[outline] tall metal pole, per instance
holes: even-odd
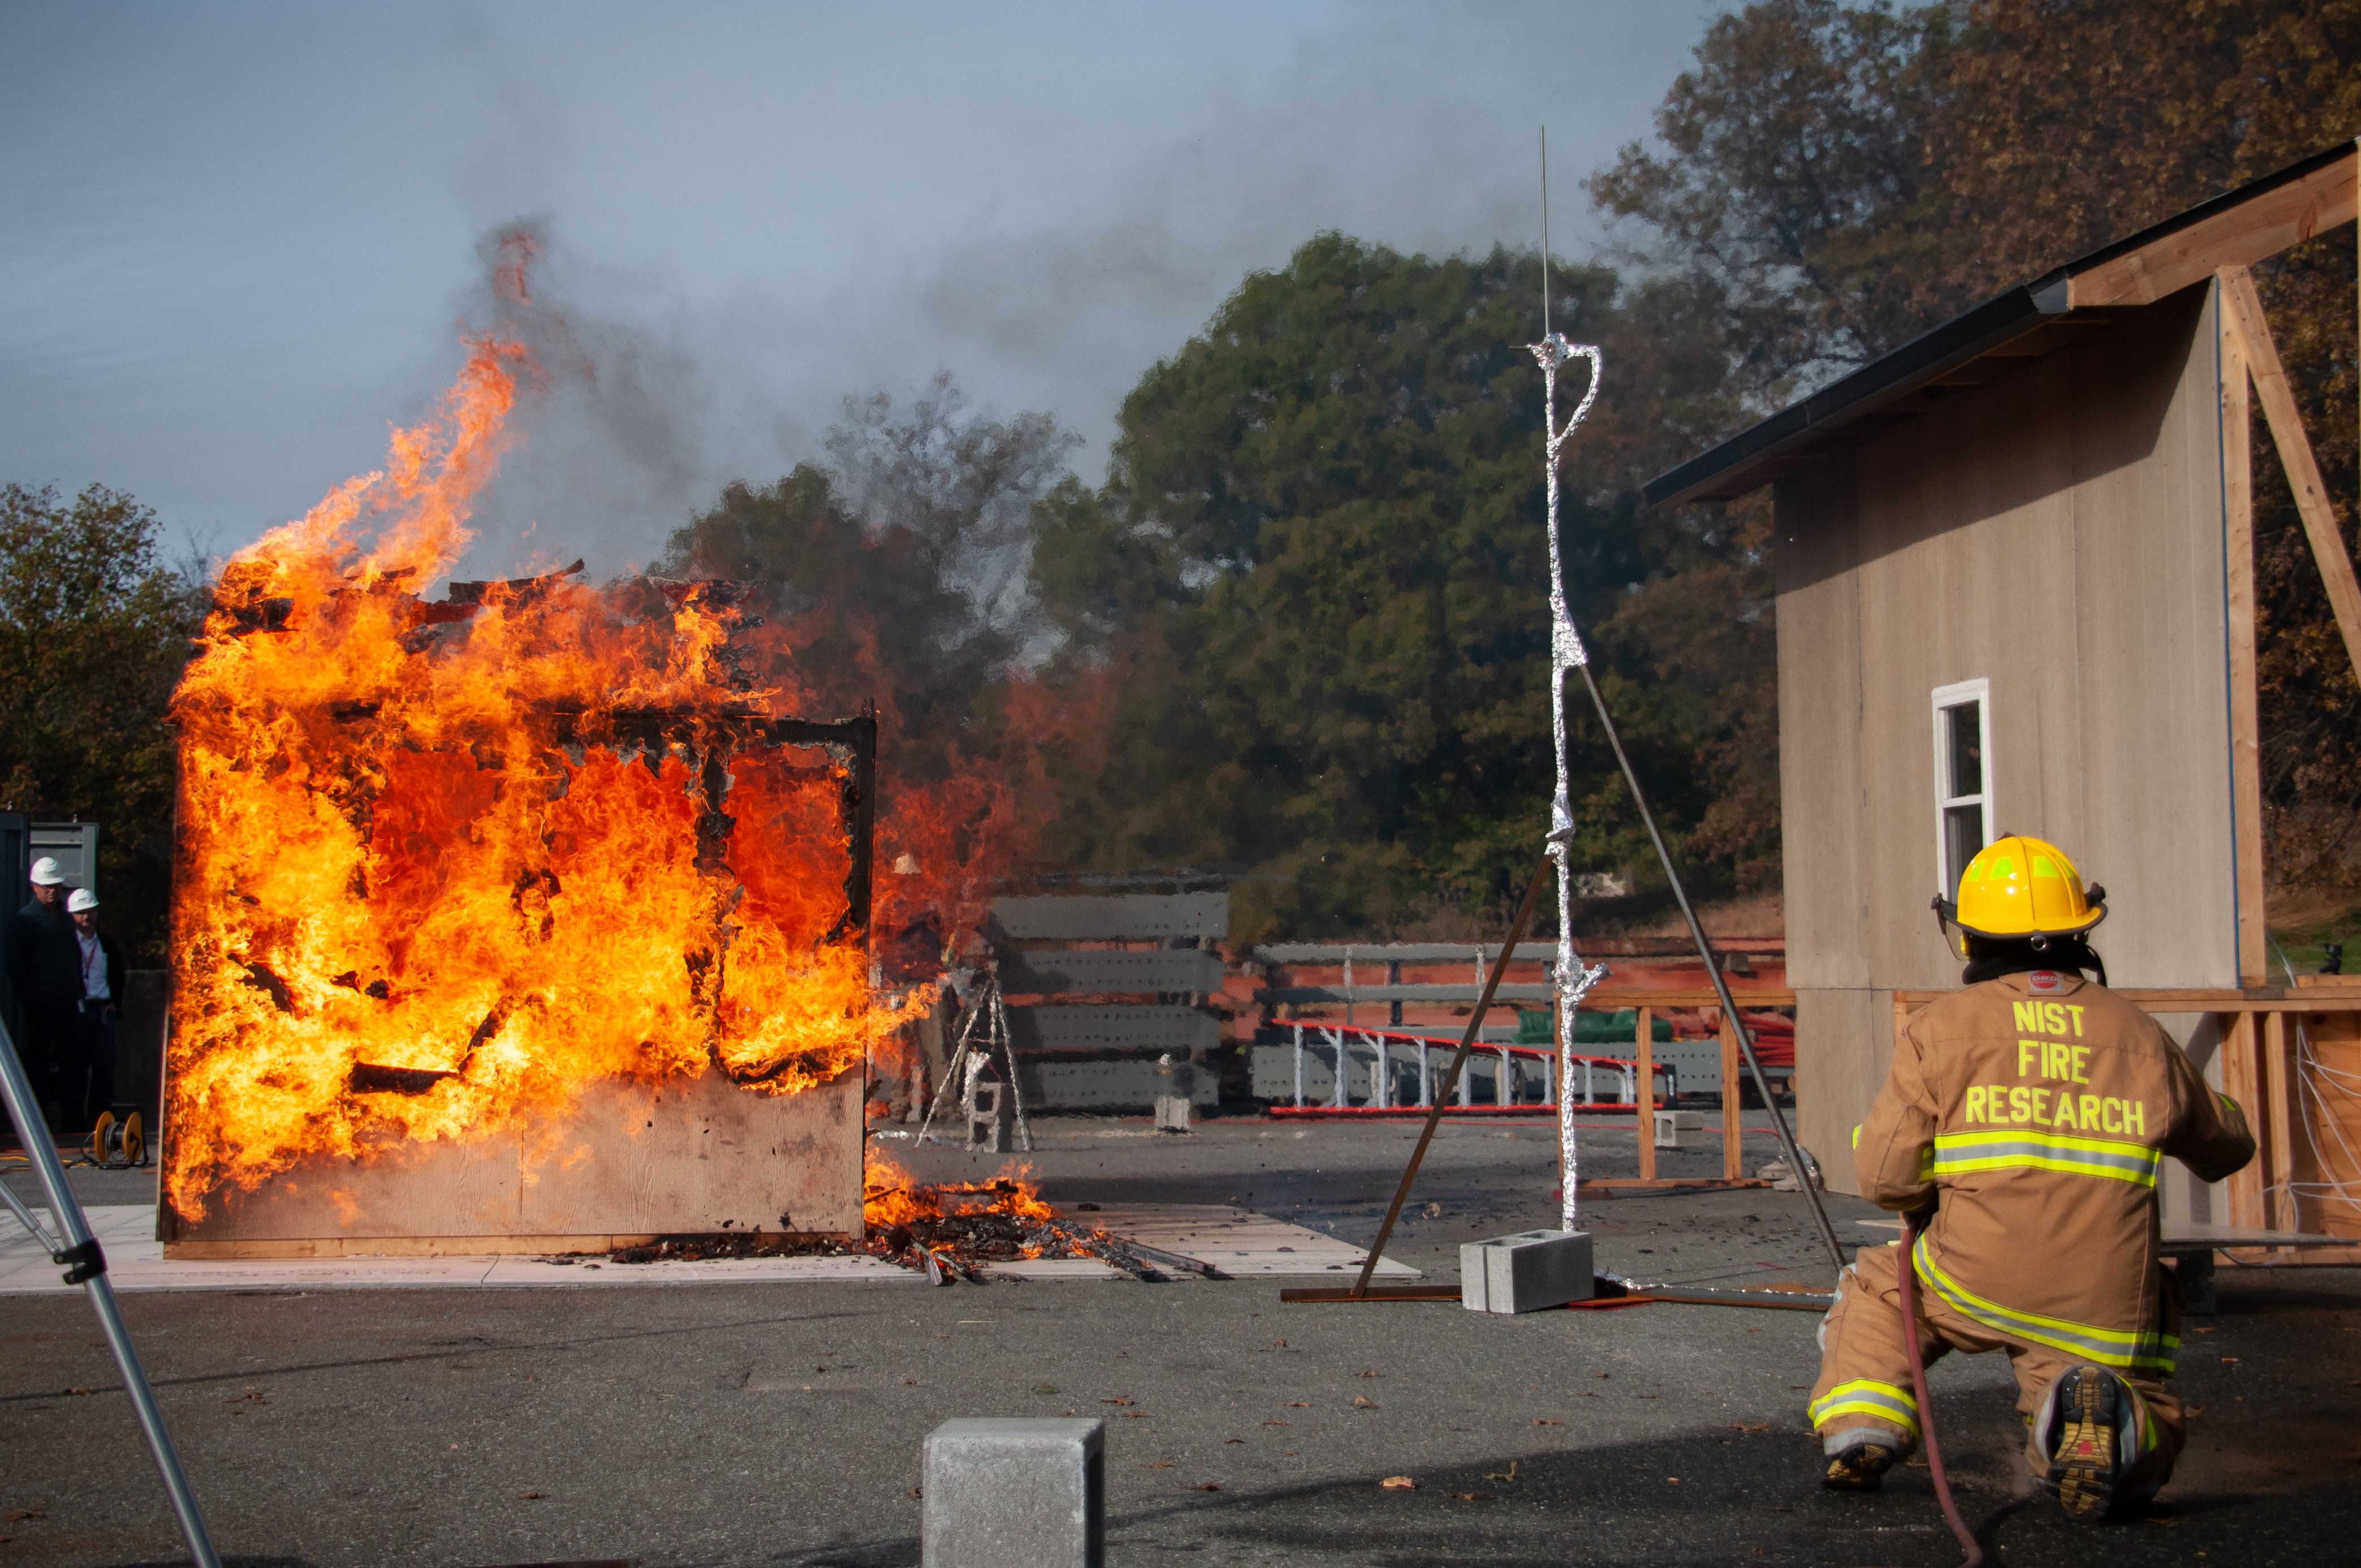
[[[64,1282],[82,1286],[112,1351],[197,1568],[219,1568],[219,1559],[111,1289],[103,1254],[72,1192],[5,1022],[0,1022],[0,1095],[46,1195],[51,1221],[64,1245],[51,1254],[54,1262],[67,1266]],[[14,1201],[10,1202],[38,1239],[49,1241]]]
[[[1576,1043],[1576,1019],[1582,997],[1609,972],[1605,965],[1587,966],[1573,946],[1570,784],[1565,698],[1565,671],[1587,666],[1587,652],[1570,615],[1565,591],[1559,518],[1559,472],[1562,445],[1587,414],[1598,394],[1602,360],[1597,346],[1572,345],[1554,331],[1532,348],[1544,374],[1548,531],[1552,639],[1551,707],[1555,774],[1547,851],[1557,872],[1559,915],[1555,979],[1559,1021],[1561,1085],[1570,1085]],[[1571,1232],[1576,1228],[1579,1163],[1573,1094],[1562,1089],[1559,1098],[1559,1133],[1563,1169],[1560,1229]],[[1563,427],[1557,424],[1554,409],[1558,367],[1576,356],[1590,360],[1591,378],[1580,403]]]
[[[1603,363],[1597,346],[1571,345],[1550,326],[1550,242],[1547,192],[1546,126],[1540,137],[1543,241],[1541,253],[1544,338],[1532,348],[1544,374],[1547,508],[1552,632],[1551,698],[1554,766],[1554,789],[1546,852],[1557,870],[1559,916],[1554,982],[1559,1022],[1559,1130],[1561,1166],[1561,1230],[1576,1229],[1579,1164],[1572,1083],[1576,1042],[1575,1022],[1582,997],[1609,972],[1605,965],[1586,966],[1574,948],[1571,933],[1570,812],[1567,743],[1564,699],[1564,671],[1587,659],[1565,598],[1559,525],[1560,449],[1596,401]],[[1561,430],[1554,413],[1558,366],[1576,355],[1589,359],[1591,378],[1581,402]]]
[[[1773,1098],[1751,1041],[1741,1025],[1721,966],[1689,901],[1588,664],[1587,655],[1565,599],[1558,521],[1559,468],[1563,445],[1587,413],[1598,395],[1604,361],[1597,345],[1570,344],[1554,331],[1530,347],[1544,372],[1548,511],[1553,629],[1552,713],[1557,772],[1549,843],[1559,871],[1561,919],[1558,969],[1564,1069],[1572,1066],[1575,1003],[1603,970],[1579,970],[1571,942],[1569,860],[1572,833],[1565,704],[1565,673],[1579,670],[1599,720],[1709,976],[1724,1014],[1772,1120],[1789,1166],[1806,1199],[1825,1246],[1837,1268],[1846,1261],[1784,1114]],[[1558,367],[1576,357],[1588,359],[1592,371],[1583,399],[1562,429],[1554,421],[1554,387]],[[1566,1169],[1563,1189],[1561,1229],[1575,1229],[1575,1139],[1569,1095],[1561,1094],[1561,1137]]]

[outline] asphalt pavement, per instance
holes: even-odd
[[[1110,1563],[1951,1564],[1959,1560],[1922,1469],[1899,1470],[1874,1497],[1825,1494],[1802,1408],[1817,1361],[1812,1312],[1672,1305],[1493,1319],[1449,1304],[1282,1305],[1275,1281],[711,1285],[624,1289],[264,1291],[126,1295],[123,1306],[225,1562],[245,1564],[502,1564],[621,1559],[642,1564],[917,1564],[921,1440],[939,1422],[961,1416],[1085,1414],[1107,1419]],[[1998,1357],[1949,1359],[1932,1373],[1937,1419],[1963,1509],[1998,1563],[2312,1563],[2344,1559],[2361,1529],[2361,1270],[2223,1271],[2219,1316],[2190,1321],[2179,1388],[2199,1411],[2180,1475],[2143,1522],[2096,1530],[2072,1524],[2020,1474],[2013,1380]],[[0,1298],[0,1561],[96,1567],[185,1560],[116,1375],[80,1298]],[[1237,1203],[1362,1244],[1374,1234],[1417,1128],[1228,1121],[1159,1138],[1138,1122],[1045,1122],[1033,1171],[1053,1201]],[[1801,1195],[1757,1190],[1584,1201],[1602,1270],[1691,1285],[1829,1277]],[[1452,1279],[1460,1242],[1556,1222],[1551,1127],[1446,1124],[1389,1255]],[[1583,1130],[1586,1175],[1631,1175],[1637,1156],[1628,1125]],[[931,1179],[995,1173],[1001,1161],[900,1145],[895,1155]],[[77,1172],[87,1202],[143,1201],[152,1177]],[[1883,1245],[1868,1204],[1828,1201],[1849,1243]],[[1715,1142],[1667,1166],[1719,1168]],[[1748,1139],[1749,1165],[1772,1157],[1768,1136]]]

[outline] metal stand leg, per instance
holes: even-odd
[[[1008,1020],[1003,994],[995,970],[991,980],[990,1000],[994,1029],[1000,1046],[1020,1149],[1024,1152],[1035,1152],[1036,1146],[1027,1121],[1014,1055],[1013,1031]]]
[[[972,1005],[968,1011],[961,1030],[935,1095],[930,1102],[914,1141],[914,1145],[924,1145],[936,1113],[947,1097],[959,1093],[962,1083],[961,1069],[971,1053],[972,1035],[982,1007]]]
[[[65,1245],[52,1247],[53,1261],[67,1266],[65,1283],[82,1285],[100,1322],[198,1568],[219,1568],[219,1560],[105,1277],[104,1255],[71,1189],[11,1037],[0,1023],[0,1095],[46,1195],[51,1219]],[[37,1238],[49,1245],[49,1240],[11,1193],[8,1205]]]

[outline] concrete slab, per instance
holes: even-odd
[[[1097,1280],[1117,1280],[1129,1278],[1121,1271],[1095,1258],[1037,1259],[1008,1262],[992,1262],[983,1266],[987,1275],[1033,1280],[1071,1279]]]
[[[1168,1205],[1105,1206],[1093,1212],[1068,1205],[1061,1212],[1071,1222],[1088,1224],[1148,1245],[1191,1258],[1237,1277],[1301,1277],[1357,1271],[1367,1255],[1366,1248],[1264,1215],[1224,1206]],[[1408,1280],[1421,1277],[1418,1269],[1391,1258],[1380,1258],[1377,1277]]]

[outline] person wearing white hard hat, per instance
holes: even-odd
[[[18,1044],[21,1062],[54,1131],[62,1129],[62,1070],[81,1058],[82,988],[79,950],[72,924],[64,907],[69,888],[56,859],[43,856],[33,862],[29,875],[32,896],[12,919],[6,940],[6,967],[12,991],[21,1010],[24,1026]]]
[[[75,889],[68,895],[66,906],[75,930],[82,987],[80,1070],[70,1067],[65,1073],[69,1112],[78,1085],[81,1096],[75,1128],[93,1123],[100,1113],[113,1108],[117,1026],[121,1013],[123,966],[118,944],[97,929],[98,898],[87,889]]]

